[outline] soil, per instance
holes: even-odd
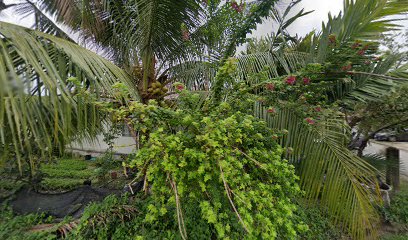
[[[121,191],[101,188],[94,188],[91,186],[85,185],[68,192],[56,194],[49,194],[39,193],[30,188],[26,187],[17,192],[13,200],[10,201],[10,204],[13,209],[13,211],[19,214],[42,213],[58,218],[63,218],[66,216],[71,216],[78,219],[82,214],[85,208],[89,203],[102,201],[107,196],[113,194],[120,194]]]

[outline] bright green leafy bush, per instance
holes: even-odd
[[[248,114],[253,103],[250,99],[243,99],[232,105],[225,103],[215,106],[208,102],[204,102],[204,112],[198,109],[201,100],[200,95],[181,90],[177,110],[158,106],[154,101],[147,105],[135,102],[131,103],[129,107],[115,108],[108,109],[118,121],[126,121],[133,126],[134,130],[145,133],[141,140],[142,147],[130,164],[140,170],[140,176],[145,176],[146,183],[145,190],[150,192],[149,199],[146,211],[142,211],[143,222],[149,226],[159,226],[164,229],[157,232],[160,238],[186,238],[195,235],[199,239],[224,238],[237,239],[245,237],[251,239],[259,238],[268,239],[295,239],[298,232],[306,230],[306,226],[298,222],[295,216],[296,206],[291,200],[300,196],[301,191],[296,182],[298,178],[294,172],[294,167],[281,158],[284,150],[276,143],[275,134],[265,123]],[[166,225],[170,218],[172,224]]]

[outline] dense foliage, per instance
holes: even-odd
[[[235,106],[225,102],[214,106],[208,101],[202,102],[201,96],[181,89],[177,110],[159,106],[154,101],[147,105],[136,102],[120,109],[108,108],[118,121],[124,120],[132,125],[135,131],[147,133],[141,138],[142,146],[130,164],[138,169],[145,182],[144,190],[151,193],[152,200],[145,215],[145,222],[152,224],[159,224],[170,217],[177,221],[181,237],[195,236],[205,239],[212,236],[236,238],[244,234],[248,237],[273,239],[278,238],[294,238],[298,231],[304,230],[305,226],[296,222],[294,216],[297,206],[292,202],[300,193],[300,189],[296,182],[294,167],[281,158],[283,150],[276,142],[275,134],[265,123],[248,114],[253,103],[248,99],[242,99],[241,104]],[[198,230],[188,224],[193,208],[196,212],[198,207],[202,221],[206,222],[204,234],[197,234],[203,230]],[[204,107],[204,111],[199,110],[202,103]]]

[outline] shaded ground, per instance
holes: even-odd
[[[81,216],[85,207],[91,202],[102,201],[107,196],[113,194],[119,194],[121,191],[101,188],[94,188],[91,186],[83,186],[65,193],[55,194],[46,194],[38,193],[29,188],[24,188],[17,193],[15,197],[10,203],[14,211],[19,214],[26,214],[39,212],[43,212],[57,218],[63,218],[66,216],[71,216],[76,218]]]

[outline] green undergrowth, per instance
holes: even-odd
[[[408,187],[407,183],[402,183],[400,191],[395,194],[391,198],[390,206],[388,208],[384,208],[382,212],[384,221],[388,223],[392,230],[393,234],[389,233],[385,233],[382,239],[385,240],[403,240],[401,239],[408,240]]]
[[[408,233],[404,234],[400,234],[392,235],[386,235],[381,238],[381,240],[407,240],[408,238]]]
[[[36,232],[32,231],[32,227],[37,225],[44,224],[49,224],[54,220],[50,217],[48,217],[44,214],[32,214],[21,216],[14,215],[10,207],[2,206],[0,210],[0,239],[15,240],[34,240],[53,239],[57,239],[56,234],[51,232],[47,231]]]
[[[315,206],[304,206],[300,205],[299,208],[298,215],[301,220],[308,226],[308,231],[307,231],[300,235],[299,239],[306,240],[335,240],[344,239],[345,234],[335,225],[330,221],[327,211]]]
[[[24,184],[25,183],[19,180],[5,179],[4,180],[3,175],[1,179],[0,177],[0,200],[8,199],[8,198],[14,194],[23,187]]]

